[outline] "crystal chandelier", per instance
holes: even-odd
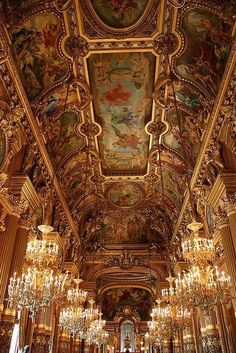
[[[44,240],[39,240],[35,239],[28,245],[25,258],[32,264],[18,279],[16,274],[11,278],[8,287],[8,305],[11,307],[16,306],[25,307],[29,310],[31,318],[34,318],[39,310],[49,306],[52,301],[59,300],[63,298],[66,285],[68,278],[68,273],[63,274],[61,273],[55,275],[55,269],[51,268],[49,266],[53,267],[58,259],[58,247],[53,243],[48,243]],[[43,225],[38,227],[45,234],[52,230],[52,227]]]
[[[186,227],[193,232],[193,236],[190,237],[182,243],[182,250],[183,258],[185,259],[192,264],[196,264],[199,266],[203,266],[213,260],[215,255],[215,251],[213,241],[212,239],[204,238],[199,236],[199,231],[203,226],[201,223],[197,222],[192,222]]]
[[[60,326],[65,330],[69,332],[73,337],[74,339],[77,335],[82,336],[83,336],[84,321],[83,314],[83,307],[76,307],[70,306],[70,307],[62,309],[60,313],[59,320],[59,326]]]
[[[183,249],[183,256],[189,264],[189,269],[178,275],[178,277],[175,282],[176,288],[176,292],[180,301],[185,305],[192,307],[199,307],[205,315],[216,305],[223,302],[228,302],[231,297],[231,291],[230,276],[226,275],[223,270],[220,274],[217,268],[212,266],[212,261],[215,255],[213,242],[211,240],[199,237],[198,232],[202,225],[203,224],[194,222],[187,227],[192,230],[194,234],[193,238],[184,242],[182,247]]]
[[[66,283],[68,276],[67,274],[60,274],[57,276],[53,276],[53,270],[46,268],[41,270],[36,267],[31,267],[27,269],[27,272],[22,274],[21,277],[17,278],[15,273],[13,277],[10,280],[8,287],[8,303],[10,307],[18,305],[20,307],[26,307],[31,314],[32,319],[40,309],[44,308],[49,306],[51,301],[56,300],[60,300],[63,296]]]
[[[71,305],[80,307],[83,306],[87,298],[87,292],[83,290],[79,289],[79,284],[82,280],[78,278],[79,279],[74,279],[75,285],[76,283],[76,288],[69,289],[67,292],[67,300],[70,304]]]
[[[88,329],[87,339],[90,345],[91,344],[93,343],[99,346],[102,344],[107,342],[109,335],[107,331],[105,331],[105,327],[106,321],[101,318],[103,313],[99,312],[99,318],[91,323],[89,330]]]
[[[48,241],[44,239],[40,240],[40,239],[35,238],[27,243],[26,253],[25,257],[28,262],[39,266],[46,266],[50,265],[55,264],[58,258],[59,254],[59,248],[57,244],[53,242],[48,242]],[[45,235],[52,231],[53,227],[46,225],[40,225],[42,226],[38,226],[38,229]]]

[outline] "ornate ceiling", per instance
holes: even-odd
[[[36,133],[42,146],[43,155],[56,182],[58,196],[86,251],[105,249],[141,249],[154,248],[167,253],[167,245],[171,237],[181,210],[188,183],[195,168],[217,95],[220,91],[221,82],[232,45],[235,0],[228,1],[130,0],[68,0],[42,1],[32,0],[16,1],[4,0],[2,10],[14,61],[20,79],[18,84],[23,86],[22,93]],[[28,169],[30,173],[32,162],[29,155]]]

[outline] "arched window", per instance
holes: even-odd
[[[133,322],[129,320],[126,320],[121,323],[120,332],[121,342],[120,340],[121,346],[121,352],[125,352],[126,351],[125,342],[127,340],[127,336],[129,338],[130,342],[130,346],[129,351],[131,352],[135,352],[135,331]]]

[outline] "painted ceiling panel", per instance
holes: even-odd
[[[102,133],[99,137],[99,144],[103,170],[106,175],[121,174],[130,175],[145,174],[147,165],[149,135],[145,131],[144,127],[151,118],[152,102],[151,100],[154,82],[155,58],[151,53],[139,53],[119,53],[99,54],[93,55],[88,59],[91,88],[93,96],[95,120],[102,126]]]
[[[65,77],[68,72],[68,65],[61,57],[57,50],[57,44],[61,31],[61,24],[58,18],[53,14],[47,14],[38,14],[25,21],[19,30],[15,31],[12,35],[12,43],[17,65],[21,76],[22,82],[27,94],[29,100],[33,100],[44,90],[56,82]]]
[[[111,27],[118,28],[123,28],[128,27],[134,24],[143,14],[148,3],[148,0],[116,0],[111,1],[103,0],[92,0],[91,3],[100,19],[106,24]]]
[[[182,5],[172,0],[138,0],[112,1],[98,0],[62,1],[35,0],[17,1],[4,0],[4,11],[12,44],[14,59],[23,85],[51,161],[55,168],[67,202],[77,226],[92,244],[103,241],[109,244],[141,244],[164,243],[171,233],[181,209],[186,188],[187,172],[194,170],[204,134],[224,72],[232,43],[231,36],[235,1],[183,1]],[[161,121],[167,127],[160,139],[162,167],[158,150],[158,125]],[[156,84],[160,80],[168,83],[161,88]],[[150,123],[155,123],[152,132],[148,130]],[[155,93],[164,105],[158,105]],[[94,210],[98,198],[100,210]],[[161,188],[161,174],[163,178],[164,191]],[[89,159],[85,154],[89,145]],[[96,230],[95,222],[101,226]],[[169,68],[166,54],[169,54]]]

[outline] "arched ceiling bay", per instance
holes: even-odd
[[[4,0],[3,10],[16,66],[27,97],[38,125],[38,132],[43,136],[45,145],[70,210],[83,241],[88,244],[102,243],[104,247],[120,244],[155,244],[163,250],[170,238],[182,205],[188,179],[193,172],[201,146],[202,139],[220,86],[232,44],[234,1],[218,1],[132,0],[125,1],[89,0],[24,1]]]

